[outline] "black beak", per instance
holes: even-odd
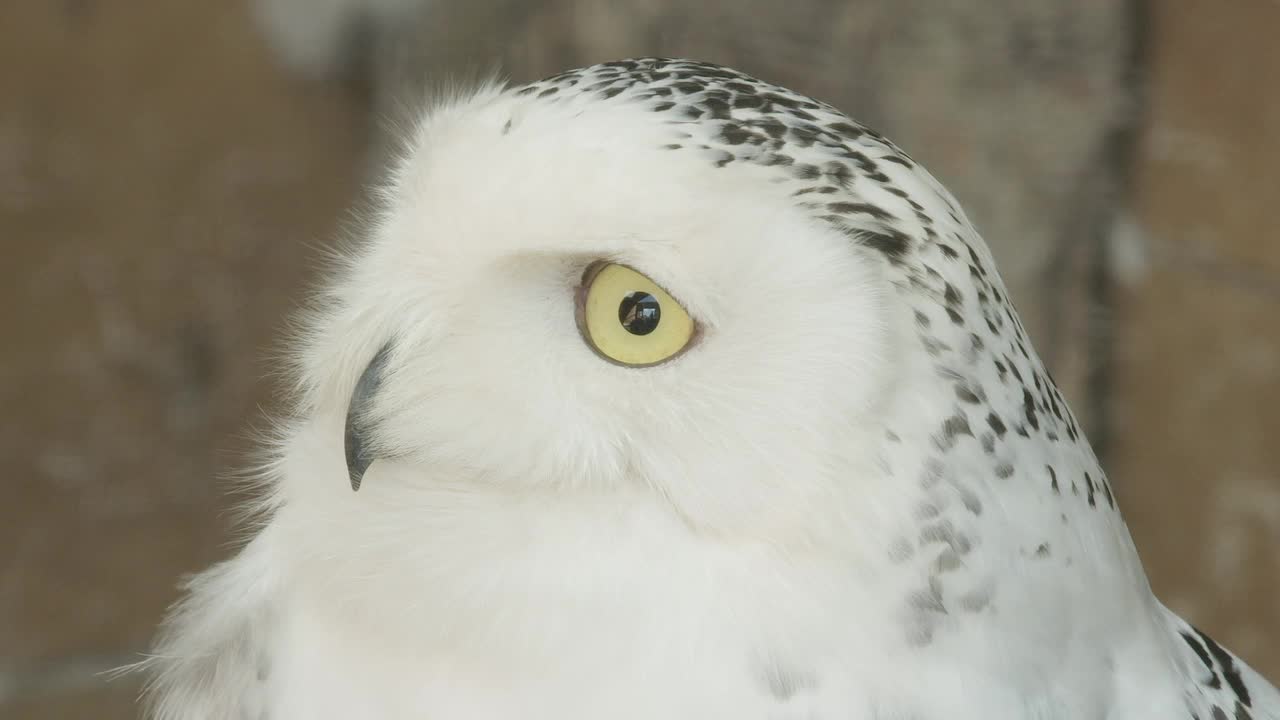
[[[346,462],[352,491],[358,491],[365,473],[375,458],[370,444],[371,422],[367,416],[374,397],[381,386],[389,354],[389,345],[384,345],[364,369],[356,385],[349,403],[345,421],[344,445]]]

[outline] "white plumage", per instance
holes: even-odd
[[[897,147],[828,106],[723,68],[685,61],[644,59],[593,66],[515,90],[490,86],[428,112],[386,185],[381,215],[317,304],[298,343],[298,408],[281,432],[257,534],[238,556],[198,577],[157,646],[151,697],[156,718],[432,718],[734,718],[1020,718],[1280,718],[1280,696],[1248,668],[1164,609],[1151,594],[1105,476],[1021,329],[985,246],[947,192]]]

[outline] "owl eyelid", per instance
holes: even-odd
[[[677,297],[666,288],[651,278],[645,273],[626,263],[605,259],[597,259],[588,264],[584,270],[575,294],[581,294],[583,299],[597,276],[606,268],[612,266],[622,267],[644,278],[654,285],[684,309],[687,310]],[[695,327],[698,323],[694,319]]]
[[[607,259],[596,259],[588,264],[583,271],[579,284],[579,290],[585,291],[592,283],[596,277],[602,270],[610,265],[621,264]]]

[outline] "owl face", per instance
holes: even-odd
[[[354,439],[369,460],[364,487],[378,484],[381,462],[397,463],[414,482],[562,492],[626,489],[652,494],[692,527],[715,532],[766,532],[771,525],[800,527],[871,470],[873,437],[865,428],[893,381],[895,345],[885,280],[868,252],[802,211],[763,174],[748,168],[722,169],[662,147],[663,130],[652,115],[633,108],[551,105],[484,91],[435,114],[415,133],[385,193],[383,211],[364,253],[338,290],[342,311],[332,347],[386,348],[352,402]],[[352,345],[351,332],[368,339]]]

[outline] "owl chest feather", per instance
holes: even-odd
[[[917,577],[909,565],[872,565],[860,556],[794,552],[697,536],[668,515],[633,500],[613,505],[551,510],[543,521],[516,523],[509,517],[462,524],[468,534],[438,538],[441,548],[476,548],[472,557],[419,560],[438,569],[430,579],[403,568],[381,570],[400,577],[365,577],[360,585],[378,596],[344,593],[313,565],[281,600],[282,612],[271,638],[271,717],[488,718],[759,718],[1102,717],[1100,701],[1111,698],[1109,671],[1086,639],[1007,625],[996,616],[969,618],[922,643],[912,633],[912,591]],[[1089,698],[1097,707],[1086,707],[1073,697]]]

